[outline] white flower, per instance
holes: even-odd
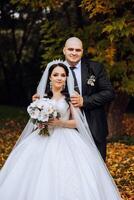
[[[57,118],[59,113],[58,113],[55,107],[55,105],[53,101],[47,98],[43,98],[39,99],[33,102],[28,106],[27,110],[31,118],[36,120],[38,122],[49,122],[47,121],[51,118]]]
[[[42,98],[37,100],[36,101],[36,105],[39,109],[43,109],[47,104],[48,99]]]
[[[95,85],[96,77],[93,75],[92,74],[88,80],[87,79],[87,84],[93,86]]]
[[[39,114],[40,112],[38,108],[34,108],[34,110],[32,107],[28,107],[28,109],[27,110],[32,119],[38,119]]]
[[[53,100],[46,98],[42,98],[40,99],[39,99],[33,102],[28,106],[27,110],[31,118],[34,119],[33,123],[36,124],[35,128],[39,128],[40,130],[39,134],[44,135],[49,135],[48,125],[46,123],[45,128],[41,128],[43,122],[48,122],[50,118],[51,119],[58,117],[57,118],[61,117],[60,116],[60,113],[56,110],[56,106]]]
[[[58,117],[57,116],[57,112],[55,110],[53,113],[54,118]]]
[[[38,121],[44,122],[48,122],[49,119],[49,115],[43,110],[42,109],[38,118]]]

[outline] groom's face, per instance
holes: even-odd
[[[75,65],[80,61],[83,54],[83,49],[81,41],[72,40],[68,41],[65,45],[65,46],[63,50],[64,56],[65,54],[65,59],[67,60],[69,64],[73,66],[74,65]]]

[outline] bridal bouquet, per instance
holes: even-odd
[[[39,99],[33,102],[28,106],[27,110],[30,116],[33,121],[33,123],[35,123],[40,130],[39,134],[42,135],[49,135],[47,122],[51,119],[58,118],[60,117],[60,113],[58,112],[54,106],[54,104],[52,100],[48,98],[42,98],[40,99]]]

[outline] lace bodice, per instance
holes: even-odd
[[[60,114],[61,114],[61,118],[65,120],[68,120],[70,115],[70,112],[69,105],[64,98],[62,98],[58,100],[52,99],[54,103],[55,107]]]

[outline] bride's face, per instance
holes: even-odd
[[[52,85],[52,89],[61,90],[62,90],[65,85],[65,84],[67,77],[66,73],[64,69],[65,68],[63,68],[59,66],[58,66],[54,68],[50,76],[50,78]]]

